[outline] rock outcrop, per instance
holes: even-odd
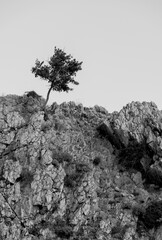
[[[46,117],[42,108],[45,100],[33,93],[22,96],[9,95],[5,97],[0,97],[0,231],[0,239],[15,240],[29,240],[78,239],[82,240],[95,239],[115,239],[130,240],[137,239],[146,240],[153,239],[157,240],[162,239],[162,113],[153,102],[147,103],[131,102],[119,112],[109,113],[103,107],[86,108],[81,104],[77,105],[73,102],[58,104],[54,103],[46,109]]]

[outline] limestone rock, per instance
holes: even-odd
[[[13,95],[9,95],[5,97],[0,97],[0,239],[15,240],[25,240],[80,239],[121,239],[125,240],[130,239],[148,240],[152,235],[158,240],[162,234],[161,225],[161,218],[162,214],[161,205],[158,205],[158,217],[156,217],[156,223],[149,221],[149,217],[155,217],[148,206],[156,206],[156,203],[161,201],[162,165],[161,161],[162,153],[162,113],[154,103],[138,102],[133,102],[124,107],[121,111],[109,114],[107,110],[97,105],[93,108],[87,108],[82,105],[72,102],[59,104],[55,103],[46,109],[47,121],[45,121],[42,109],[44,101],[36,92],[30,92],[20,97]],[[145,223],[145,218],[150,223]]]

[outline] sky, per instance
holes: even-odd
[[[63,102],[74,101],[88,107],[92,107],[98,105],[106,108],[109,112],[118,111],[128,103],[133,101],[148,102],[152,101],[156,103],[159,109],[162,110],[162,0],[13,0],[0,0],[0,95],[14,94],[23,95],[26,91],[30,91],[34,90],[45,98],[49,87],[48,82],[35,77],[31,72],[37,58],[41,61],[48,61],[53,54],[55,46],[70,54],[79,61],[83,61],[82,70],[77,73],[75,80],[79,82],[78,86],[74,85],[74,90],[67,93],[51,92],[50,96],[49,105],[56,101],[59,104]]]

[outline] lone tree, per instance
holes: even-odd
[[[60,49],[55,47],[53,56],[49,60],[47,65],[44,64],[44,60],[43,62],[41,62],[37,59],[35,63],[35,65],[31,70],[35,75],[35,77],[39,77],[44,80],[46,80],[50,83],[50,87],[47,93],[46,102],[45,100],[44,109],[49,99],[49,97],[51,90],[60,92],[62,91],[67,92],[73,90],[73,89],[69,87],[70,82],[71,83],[76,85],[80,84],[78,82],[74,80],[75,75],[76,77],[76,72],[82,69],[81,67],[82,63],[77,61],[71,55],[67,55],[64,51]]]

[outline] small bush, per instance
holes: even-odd
[[[29,228],[29,234],[30,234],[37,237],[37,238],[35,239],[40,238],[41,235],[40,232],[43,228],[44,229],[50,228],[52,224],[49,222],[42,219],[41,222],[40,222],[36,224],[35,224]]]
[[[34,205],[38,208],[39,212],[39,214],[43,215],[48,212],[48,211],[47,207],[40,204],[36,204],[38,205]]]
[[[66,153],[61,153],[59,160],[62,161],[64,161],[68,163],[72,162],[72,157],[69,153],[65,152]]]
[[[59,167],[59,162],[55,159],[52,160],[52,165],[56,168],[58,169]]]
[[[122,229],[122,226],[117,226],[119,225],[112,227],[111,231],[111,235],[114,235],[118,233],[121,233]]]
[[[64,179],[64,185],[67,187],[72,188],[76,187],[79,182],[80,182],[83,177],[85,173],[89,172],[91,170],[89,166],[87,164],[83,163],[77,163],[75,167],[76,169],[76,171],[70,174],[67,174]]]
[[[56,119],[55,126],[55,130],[59,132],[67,130],[66,129],[65,124],[60,120],[61,121],[57,120]]]
[[[151,149],[149,147],[144,141],[141,143],[139,143],[135,141],[134,141],[127,146],[129,147],[124,148],[119,151],[118,160],[119,158],[119,164],[120,164],[128,170],[129,169],[135,169],[139,171],[143,174],[148,166],[150,160],[151,162],[152,156],[153,158],[153,153]],[[145,164],[141,162],[141,158],[146,158],[147,156],[148,160]]]
[[[56,235],[62,239],[63,238],[69,239],[73,234],[73,230],[71,226],[69,225],[64,221],[60,219],[59,220],[58,219],[54,225],[54,231]]]
[[[113,227],[111,231],[111,235],[114,237],[118,237],[116,238],[123,240],[124,238],[124,236],[127,230],[127,229],[131,226],[127,224],[123,226],[122,227],[121,223],[117,222],[116,226]]]
[[[21,113],[26,120],[26,114],[27,116],[28,117],[29,117],[33,114],[38,112],[40,110],[40,106],[39,102],[35,99],[31,97],[24,96],[22,102],[22,106]]]
[[[51,122],[46,120],[46,121],[43,122],[41,126],[41,131],[45,132],[51,129],[52,128],[52,124],[54,123]]]
[[[53,151],[52,158],[55,159],[60,163],[67,162],[68,163],[72,162],[72,158],[73,159],[71,155],[67,152],[61,152]]]
[[[64,185],[69,188],[74,188],[77,184],[78,180],[80,176],[78,174],[74,173],[73,174],[67,175],[65,176],[64,181]]]
[[[152,229],[154,227],[158,227],[162,222],[162,201],[156,201],[158,202],[153,202],[146,208],[145,212],[141,217],[141,219],[146,227],[149,229]]]
[[[93,161],[93,163],[96,167],[97,166],[100,164],[101,160],[101,158],[99,157],[95,157]]]
[[[121,150],[119,154],[119,163],[121,163],[126,169],[133,168],[139,168],[140,163],[140,159],[143,157],[144,153],[144,151],[139,144],[135,144],[137,145],[133,145],[128,147]],[[142,169],[142,166],[141,167]]]
[[[143,206],[139,204],[132,206],[132,211],[133,215],[138,216],[139,216],[139,217],[145,213],[145,210]]]
[[[149,168],[147,172],[146,173],[146,179],[145,183],[148,184],[154,184],[160,188],[161,186],[162,188],[162,173],[161,169],[159,169],[155,167],[153,168]]]
[[[18,177],[16,181],[21,183],[20,184],[22,190],[29,185],[30,185],[34,178],[34,174],[32,173],[27,169],[23,169],[21,173],[19,179]]]
[[[31,97],[37,99],[38,100],[42,97],[39,95],[34,91],[30,91],[26,92],[27,94],[26,95],[27,97]]]
[[[90,171],[91,170],[89,165],[88,167],[88,164],[87,164],[83,162],[84,163],[80,163],[76,164],[76,172],[81,173],[85,173]]]
[[[40,226],[39,228],[38,224],[34,225],[29,228],[29,234],[34,235],[32,236],[40,237]]]

